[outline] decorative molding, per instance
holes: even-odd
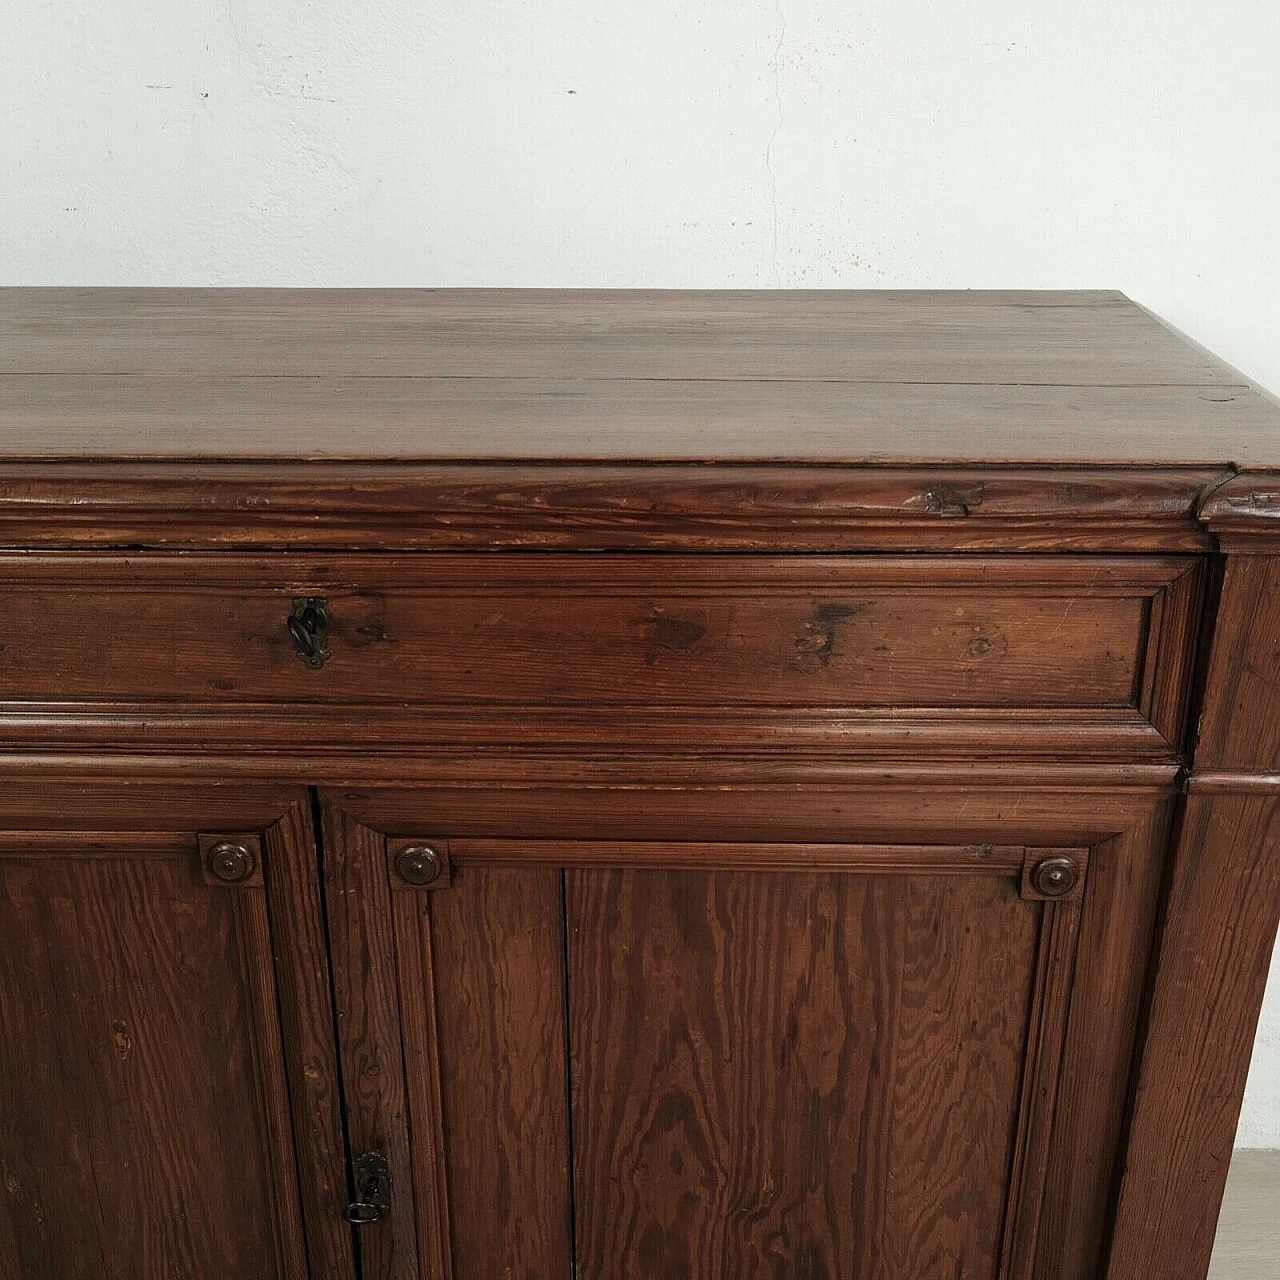
[[[1280,795],[1280,774],[1217,770],[1194,771],[1185,778],[1183,787],[1189,793],[1252,795]]]
[[[1000,1265],[999,1280],[1031,1280],[1036,1272],[1037,1243],[1049,1165],[1055,1111],[1073,986],[1081,914],[1079,901],[1069,899],[1044,902],[1030,1023]]]
[[[1175,791],[1181,770],[1176,763],[994,759],[978,760],[843,760],[831,753],[727,754],[715,758],[715,781],[707,781],[708,758],[687,752],[579,755],[536,750],[495,752],[379,753],[366,751],[308,755],[305,770],[296,755],[277,753],[253,757],[172,753],[12,752],[0,757],[0,777],[84,783],[214,781],[296,783],[301,774],[317,785],[501,788],[509,793],[570,787],[585,792],[629,789],[776,792],[804,802],[803,789],[880,792],[928,787],[996,793],[1022,787],[1053,793],[1095,790],[1109,793]]]
[[[1232,473],[1209,468],[871,467],[722,464],[418,464],[105,462],[0,464],[0,542],[34,547],[275,548],[488,549],[509,548],[809,551],[918,550],[1207,550],[1212,544],[1196,518],[1202,495]]]
[[[1197,518],[1225,549],[1241,553],[1271,553],[1280,547],[1280,472],[1250,472],[1246,470],[1212,487],[1199,505]]]

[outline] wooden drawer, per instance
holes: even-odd
[[[0,696],[14,715],[27,703],[70,712],[83,704],[241,710],[326,705],[328,732],[340,738],[357,730],[334,709],[375,706],[384,730],[411,709],[419,733],[432,721],[422,708],[437,708],[441,723],[494,725],[523,714],[542,725],[614,717],[644,736],[659,720],[694,741],[717,720],[759,737],[846,722],[886,726],[913,709],[929,709],[938,726],[969,716],[1000,726],[1021,709],[1091,723],[1140,721],[1176,737],[1184,666],[1199,592],[1198,561],[1175,557],[895,557],[571,556],[527,554],[301,557],[225,555],[14,556],[0,560]],[[287,624],[296,600],[323,597],[329,625],[323,666],[302,662]],[[1023,716],[1012,731],[1034,732],[1036,717]]]

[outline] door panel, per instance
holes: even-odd
[[[1016,881],[991,877],[609,870],[570,872],[567,896],[576,1222],[580,1273],[600,1277],[898,1277],[1002,1275],[1002,1257],[1017,1254],[1018,1214],[1004,1228],[1015,1156],[1047,1118],[1023,1085],[1031,1013],[1049,994],[1037,977],[1042,908],[1020,898]]]
[[[302,804],[286,824],[232,837],[250,862],[222,868],[234,881],[219,880],[206,858],[218,841],[197,840],[195,812],[191,830],[0,831],[0,1114],[0,1275],[9,1280],[224,1278],[308,1276],[308,1253],[334,1277],[353,1276],[348,1232],[332,1199],[345,1192],[339,1135],[307,1135],[302,1142],[311,1158],[329,1146],[326,1168],[316,1173],[299,1163],[295,1119],[331,1113],[334,1073],[324,1060],[322,1034],[305,1047],[286,1042],[281,1028],[311,1024],[299,984],[273,960],[272,912],[302,910],[284,898],[268,903],[268,883],[278,864],[283,882],[314,871],[314,846],[298,841],[310,825]],[[294,919],[280,930],[295,952],[311,924]],[[127,826],[108,811],[96,815],[100,827]],[[330,1095],[329,1109],[309,1096],[318,1086]],[[62,819],[76,807],[49,806]]]
[[[366,918],[331,911],[337,952],[387,951],[363,965],[399,977],[398,1031],[379,1052],[375,1075],[400,1069],[407,1106],[400,1138],[411,1148],[399,1181],[412,1187],[421,1275],[461,1280],[550,1277],[837,1280],[905,1280],[963,1275],[974,1280],[1029,1280],[1041,1207],[1089,850],[1002,845],[765,843],[414,836],[445,815],[401,797],[358,794],[359,820],[326,801],[330,895],[351,891],[342,863],[356,859],[386,895]],[[1073,858],[1079,882],[1058,898],[1043,892],[1033,872],[1047,857]],[[427,880],[401,859],[431,848]]]
[[[549,1280],[569,1277],[572,1267],[564,1007],[562,882],[559,870],[459,866],[428,887],[415,886],[399,874],[386,838],[329,803],[325,805],[326,879],[334,954],[340,1048],[348,1093],[348,1120],[353,1148],[377,1148],[389,1157],[396,1208],[388,1222],[362,1229],[360,1238],[364,1280]],[[430,842],[444,856],[448,841]]]
[[[450,1197],[451,1244],[455,1257],[467,1260],[456,1272],[469,1280],[564,1276],[569,1255],[569,1201],[561,876],[556,871],[460,867],[449,892],[430,895],[428,911],[420,915],[423,944],[430,947],[439,1043],[444,1048],[440,1072],[443,1137]]]

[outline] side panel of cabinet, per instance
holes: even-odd
[[[346,1191],[312,833],[305,797],[298,796],[264,821],[261,798],[212,805],[196,796],[161,796],[150,814],[133,801],[72,790],[44,801],[66,830],[39,830],[24,813],[0,810],[0,1275],[6,1280],[167,1280],[176,1275],[218,1280],[354,1275],[349,1231],[341,1215]],[[208,859],[218,840],[197,835],[205,819],[232,836],[249,861],[222,866],[233,882],[219,880]]]

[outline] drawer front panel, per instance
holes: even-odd
[[[254,559],[246,556],[14,557],[0,564],[0,698],[12,703],[358,704],[697,711],[904,708],[1139,708],[1156,696],[1156,661],[1183,642],[1170,634],[1166,596],[1196,565],[1192,559],[1141,557],[587,557],[528,555]],[[303,662],[287,624],[297,598],[323,597],[328,614],[327,659],[316,669]]]

